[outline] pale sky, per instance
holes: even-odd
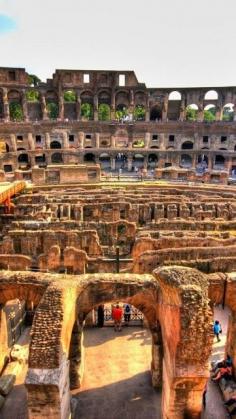
[[[140,82],[145,82],[148,87],[183,86],[219,86],[236,85],[236,0],[69,0],[0,0],[0,66],[24,67],[28,72],[38,75],[43,81],[50,77],[56,68],[89,69],[134,70]]]

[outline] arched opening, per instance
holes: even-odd
[[[193,142],[189,141],[186,141],[182,143],[181,149],[184,150],[188,150],[193,149]]]
[[[38,90],[34,89],[31,89],[26,92],[28,116],[31,121],[40,120],[42,119],[42,110],[40,100],[40,93]]]
[[[100,165],[103,170],[107,170],[110,169],[111,165],[111,160],[110,156],[106,153],[102,153],[99,157],[99,161]]]
[[[150,120],[153,121],[158,121],[162,119],[162,112],[160,107],[159,106],[155,106],[151,108],[150,113]]]
[[[192,167],[192,157],[190,155],[186,154],[182,154],[181,156],[180,163],[180,167],[184,168],[188,168]]]
[[[86,153],[84,156],[84,162],[91,162],[95,163],[95,155],[92,153]]]
[[[127,155],[121,152],[122,153],[118,153],[115,158],[115,169],[116,171],[121,169],[122,170],[120,171],[128,169],[127,168]]]
[[[210,90],[207,92],[206,93],[204,97],[204,100],[218,100],[218,93],[214,90]]]
[[[110,107],[109,105],[105,103],[100,103],[98,109],[98,119],[101,121],[107,121],[111,119],[111,112]]]
[[[29,160],[28,155],[27,153],[23,153],[18,156],[18,161],[19,163],[23,163],[28,164]]]
[[[134,171],[136,169],[142,169],[144,165],[144,156],[141,154],[135,154],[133,157],[132,162],[132,166],[134,167]]]
[[[121,121],[125,120],[128,116],[128,109],[124,104],[120,104],[116,106],[116,120]]]
[[[212,104],[211,104],[204,106],[204,121],[209,122],[215,121],[216,117],[216,106]]]
[[[181,96],[180,92],[176,91],[172,91],[169,95],[168,100],[168,113],[167,113],[169,121],[170,120],[178,120],[180,116],[181,102],[182,97]]]
[[[59,115],[58,97],[57,96],[56,92],[52,91],[48,91],[46,94],[45,99],[46,97],[46,103],[47,111],[49,119],[57,119]]]
[[[73,90],[66,90],[63,97],[64,99],[64,118],[67,119],[71,120],[75,120],[77,116],[76,108],[76,104],[77,96],[75,91]]]
[[[208,156],[203,153],[199,155],[198,156],[197,160],[196,171],[199,173],[204,173],[205,171],[208,167]]]
[[[61,149],[62,147],[60,142],[55,140],[51,142],[50,145],[50,149]]]
[[[94,116],[94,103],[93,96],[92,92],[88,91],[84,91],[86,92],[81,93],[80,97],[81,99],[81,118],[84,120],[92,120]]]
[[[158,163],[158,155],[153,153],[152,153],[148,155],[148,168],[152,169],[157,167]]]
[[[223,108],[223,112],[222,119],[225,121],[230,121],[228,122],[234,121],[234,105],[235,104],[230,103],[226,104]]]
[[[24,119],[24,115],[23,111],[21,95],[20,92],[12,90],[8,92],[8,96],[9,106],[10,117],[11,121],[21,121]]]
[[[142,105],[136,105],[134,109],[134,119],[137,121],[144,121],[145,119],[145,112],[146,114],[145,107]]]
[[[51,162],[55,164],[59,164],[63,163],[63,157],[61,153],[53,153],[51,156]]]
[[[225,157],[221,155],[217,155],[215,156],[214,169],[220,170],[223,170],[225,165]]]
[[[4,141],[0,141],[0,154],[3,153],[8,153],[10,150],[10,148],[7,142]]]
[[[195,121],[197,120],[198,112],[198,106],[195,104],[190,104],[192,105],[188,105],[186,109],[186,120],[191,121]]]

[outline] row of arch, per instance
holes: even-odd
[[[146,92],[139,91],[134,93],[132,98],[131,92],[123,90],[116,92],[114,99],[114,104],[112,104],[112,98],[110,93],[106,91],[102,91],[95,97],[92,91],[86,90],[81,93],[78,102],[76,92],[72,90],[66,90],[61,98],[56,91],[47,91],[43,96],[38,90],[29,90],[24,94],[17,90],[10,90],[7,95],[9,106],[9,114],[11,121],[25,119],[25,113],[29,113],[29,119],[42,119],[45,112],[50,119],[56,119],[63,115],[63,118],[72,120],[82,118],[89,120],[93,120],[96,110],[98,120],[108,120],[112,119],[123,120],[149,120],[154,121],[163,119],[164,112],[166,119],[175,120],[180,118],[180,113],[184,111],[185,115],[181,118],[193,121],[199,119],[199,112],[204,112],[202,120],[211,121],[218,119],[231,121],[234,117],[234,103],[226,103],[223,108],[218,106],[217,101],[219,96],[216,91],[209,91],[204,95],[203,109],[200,109],[199,104],[183,104],[181,93],[176,91],[171,92],[168,97],[168,105],[156,99],[152,96],[148,97]],[[3,94],[0,93],[0,117],[4,117]],[[221,116],[215,117],[217,112],[221,112]],[[151,112],[147,117],[147,110]]]

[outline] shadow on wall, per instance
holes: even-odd
[[[161,419],[161,391],[154,390],[151,383],[151,375],[149,370],[135,375],[131,378],[119,381],[118,382],[95,389],[82,391],[76,394],[72,398],[72,419],[78,419],[76,418],[87,419],[94,418],[98,419],[111,418],[131,418],[142,419],[146,418],[151,419]]]

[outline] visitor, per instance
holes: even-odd
[[[99,305],[97,311],[97,326],[99,327],[103,327],[104,325],[104,305]]]
[[[228,379],[232,377],[233,369],[232,371],[232,366],[227,366],[219,369],[216,374],[212,376],[212,381],[214,382],[218,382],[222,378]]]
[[[216,373],[218,369],[222,368],[223,367],[232,366],[232,360],[231,356],[227,354],[226,358],[221,361],[217,362],[214,366],[211,371],[212,372]]]
[[[131,305],[127,303],[125,304],[124,305],[124,316],[125,326],[127,326],[128,327],[131,315]]]
[[[114,331],[121,331],[122,323],[122,314],[123,314],[122,310],[119,306],[119,304],[117,304],[115,308],[113,310],[112,314],[114,322]]]
[[[217,338],[217,341],[220,342],[221,340],[219,336],[220,333],[222,333],[222,330],[220,322],[217,320],[215,320],[213,328],[214,336],[218,337]]]

